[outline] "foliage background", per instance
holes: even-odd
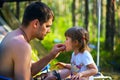
[[[59,43],[64,43],[65,37],[64,38],[64,33],[68,28],[73,27],[72,18],[72,4],[74,0],[43,0],[41,1],[45,3],[54,11],[55,15],[55,20],[51,28],[51,33],[48,34],[43,41],[40,41],[36,39],[32,41],[31,40],[31,44],[33,49],[33,56],[32,56],[35,61],[42,57],[48,53],[49,53],[52,48],[54,44]],[[116,1],[115,10],[115,17],[116,23],[115,21],[116,27],[116,32],[114,40],[114,51],[108,51],[106,50],[104,45],[105,43],[105,36],[106,26],[105,28],[106,22],[106,9],[107,1],[110,1],[108,0],[102,0],[102,7],[101,26],[100,43],[100,71],[105,72],[120,72],[120,31],[119,33],[120,27],[119,23],[120,17],[119,18],[120,12],[120,0],[114,0]],[[89,12],[88,21],[89,19],[88,29],[90,36],[90,44],[92,44],[93,45],[91,53],[93,57],[95,62],[96,62],[97,58],[97,34],[98,30],[97,25],[97,17],[98,19],[97,12],[97,7],[96,0],[89,0]],[[85,8],[85,4],[84,0],[76,0],[76,11],[75,9],[76,17],[76,26],[80,26],[85,28]],[[58,61],[66,62],[69,63],[70,61],[71,53],[73,52],[62,52],[59,57],[50,62],[51,66],[51,69],[53,69],[55,65]],[[24,10],[26,6],[32,2],[33,1],[27,1],[25,2],[20,2],[20,15],[19,21],[21,22]],[[10,9],[13,14],[16,15],[16,2],[11,2],[13,3],[8,3]]]

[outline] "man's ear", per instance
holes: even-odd
[[[36,19],[32,21],[32,26],[35,28],[37,28],[38,25],[39,27],[40,23],[38,19]]]

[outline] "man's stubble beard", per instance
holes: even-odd
[[[37,39],[42,40],[45,38],[43,37],[37,37]]]

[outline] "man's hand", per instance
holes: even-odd
[[[55,45],[54,46],[52,50],[51,49],[50,55],[54,58],[59,57],[57,56],[61,53],[60,52],[65,50],[66,48],[64,44],[57,44]]]

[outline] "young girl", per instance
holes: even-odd
[[[61,80],[59,79],[61,76],[61,79],[65,79],[66,77],[70,75],[70,80],[92,80],[92,76],[96,74],[97,72],[98,71],[93,59],[89,51],[88,43],[89,41],[89,35],[87,31],[83,28],[77,27],[73,27],[69,29],[65,32],[66,41],[65,39],[66,52],[67,51],[73,51],[71,58],[71,64],[62,63],[62,62],[57,63],[58,66],[64,67],[64,69],[60,70],[59,69],[56,73],[54,70],[55,77],[56,75],[57,77],[55,80]],[[53,80],[55,79],[49,79],[49,74],[48,77],[45,79],[43,80]]]
[[[65,32],[66,41],[65,39],[66,52],[67,51],[73,51],[71,59],[71,64],[66,64],[61,62],[60,61],[57,65],[61,66],[65,68],[67,68],[71,70],[70,72],[68,71],[65,72],[66,71],[62,71],[60,70],[59,72],[61,77],[64,78],[66,74],[67,76],[69,74],[67,74],[68,72],[71,74],[71,80],[79,80],[83,78],[84,77],[89,79],[86,80],[92,80],[92,78],[90,78],[98,72],[96,71],[98,71],[93,59],[89,51],[90,51],[89,47],[88,46],[89,39],[89,35],[87,31],[83,28],[77,27],[73,27],[69,29]]]

